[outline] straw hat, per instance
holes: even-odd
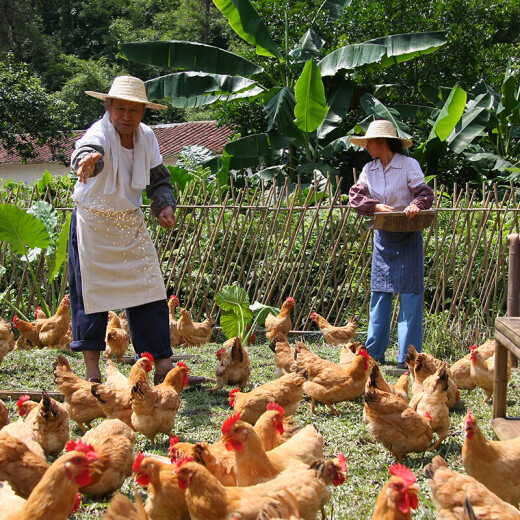
[[[114,79],[108,94],[92,91],[84,91],[88,95],[100,99],[105,100],[108,98],[120,99],[128,101],[136,102],[145,104],[145,108],[150,108],[155,110],[160,109],[165,109],[168,107],[161,104],[149,102],[148,100],[144,83],[141,79],[131,76],[119,76]]]
[[[378,138],[386,138],[399,139],[402,143],[403,149],[409,148],[413,144],[411,140],[397,136],[394,126],[389,120],[373,120],[370,124],[364,137],[350,137],[350,142],[355,145],[365,148],[369,139]]]

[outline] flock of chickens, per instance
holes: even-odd
[[[397,461],[389,467],[390,476],[375,504],[372,519],[409,519],[419,503],[415,474],[402,463],[407,453],[433,451],[450,435],[450,411],[459,400],[459,389],[483,388],[487,401],[493,394],[494,340],[488,341],[451,366],[410,346],[406,359],[409,370],[394,384],[386,381],[380,368],[361,343],[354,341],[358,322],[352,319],[345,327],[334,327],[315,311],[311,314],[328,344],[338,346],[339,363],[323,359],[302,342],[289,343],[287,337],[292,328],[291,313],[295,300],[287,297],[278,315],[270,314],[264,323],[278,378],[248,390],[250,371],[249,345],[243,346],[240,337],[230,339],[216,352],[215,385],[209,392],[232,386],[228,400],[234,412],[222,423],[221,436],[214,444],[181,442],[173,433],[184,387],[188,384],[189,367],[180,360],[161,383],[153,386],[149,375],[153,367],[153,357],[146,352],[135,362],[127,378],[116,366],[126,352],[130,342],[124,314],[108,313],[106,379],[104,384],[85,381],[73,372],[66,356],[59,354],[54,364],[54,381],[65,399],[62,405],[43,391],[40,403],[22,395],[16,404],[21,418],[11,423],[7,407],[0,400],[0,508],[7,520],[66,519],[79,506],[80,494],[102,497],[113,495],[103,519],[218,520],[314,519],[331,497],[331,489],[347,479],[347,461],[341,452],[330,458],[325,457],[323,437],[314,425],[299,427],[293,418],[305,395],[309,397],[312,414],[321,402],[336,416],[334,404],[364,397],[363,419],[374,440],[384,446]],[[469,409],[463,423],[465,438],[461,456],[466,475],[450,469],[439,455],[425,468],[439,520],[474,519],[520,519],[520,438],[496,442],[485,437]],[[0,361],[12,348],[51,347],[65,349],[70,338],[69,300],[64,297],[55,315],[49,319],[37,313],[35,321],[12,320],[20,334],[16,342],[9,322],[0,322]],[[171,344],[197,346],[210,341],[214,323],[211,317],[197,324],[185,308],[176,321],[177,297],[169,300]],[[143,434],[154,446],[157,435],[170,435],[170,448],[163,456],[135,452],[136,433]],[[135,503],[118,491],[130,475],[147,491],[144,505],[135,487]],[[70,419],[76,422],[83,434],[79,440],[70,439]],[[102,418],[98,425],[92,428],[92,421]]]

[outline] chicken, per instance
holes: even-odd
[[[472,378],[470,373],[471,353],[469,353],[454,363],[450,368],[451,377],[457,386],[462,389],[473,390],[476,386],[476,385]],[[495,351],[495,339],[489,339],[477,349],[485,360],[492,356]]]
[[[468,411],[463,423],[465,439],[462,451],[462,459],[466,472],[484,485],[503,500],[517,507],[520,503],[520,475],[518,471],[520,464],[520,437],[502,441],[495,441],[486,438],[481,430],[475,417]]]
[[[190,518],[184,496],[184,491],[179,485],[177,476],[174,472],[175,466],[170,463],[163,462],[153,457],[145,457],[141,452],[136,455],[133,467],[137,482],[147,488],[148,497],[145,504],[145,508],[150,520],[189,520]]]
[[[120,318],[115,312],[109,311],[105,339],[106,346],[105,353],[105,357],[108,359],[115,358],[118,363],[122,358],[126,352],[130,344],[130,334],[122,328]]]
[[[0,430],[0,481],[8,481],[15,493],[26,499],[49,467],[44,457],[37,455],[30,451],[26,444],[19,439],[11,435],[6,430]]]
[[[31,452],[41,458],[45,458],[45,454],[43,449],[36,439],[36,434],[32,426],[21,420],[18,420],[10,423],[2,428],[2,432],[5,432],[25,443]]]
[[[107,361],[105,369],[106,379],[106,386],[113,389],[124,390],[130,390],[139,381],[145,382],[150,385],[151,383],[149,375],[154,366],[154,358],[149,352],[143,352],[140,357],[133,365],[130,371],[128,378],[122,374],[111,360]]]
[[[21,319],[16,315],[13,317],[13,321],[14,327],[21,333],[16,343],[16,348],[21,350],[30,348],[34,347],[43,348],[44,346],[40,340],[38,331],[36,329],[34,323],[28,322]],[[26,339],[22,342],[21,338]]]
[[[69,295],[65,295],[62,299],[55,314],[49,318],[43,318],[35,320],[34,327],[38,333],[39,340],[44,347],[50,347],[61,348],[68,347],[67,342],[71,322],[69,309],[70,305]]]
[[[179,303],[178,297],[172,294],[168,302],[169,313],[169,317],[170,337],[171,347],[176,347],[186,342],[183,338],[180,332],[176,318],[175,314],[175,310]]]
[[[77,423],[83,433],[91,426],[91,422],[95,419],[106,416],[100,407],[96,398],[92,395],[91,390],[92,386],[96,383],[86,381],[78,377],[71,369],[69,362],[65,356],[59,355],[54,364],[54,380],[58,388],[65,396],[65,406],[71,419]]]
[[[266,410],[259,418],[254,425],[254,429],[260,438],[265,451],[269,451],[282,444],[296,433],[298,429],[291,417],[285,417],[284,409],[277,403],[268,403]]]
[[[128,322],[126,314],[126,310],[122,310],[119,316],[121,327],[121,328],[127,332],[128,334],[130,333],[129,330]]]
[[[364,349],[360,349],[356,356],[356,360],[347,365],[341,365],[321,358],[306,349],[301,349],[298,343],[294,346],[297,353],[297,363],[299,368],[304,368],[308,373],[308,378],[303,385],[303,390],[305,394],[311,397],[311,413],[315,414],[315,401],[322,401],[336,416],[340,413],[332,405],[339,402],[351,400],[363,395],[366,382],[370,374],[371,367],[375,363]]]
[[[83,442],[91,445],[98,455],[98,471],[89,484],[80,488],[81,492],[89,495],[100,496],[112,493],[120,488],[127,477],[131,475],[134,456],[135,432],[128,426],[118,419],[107,419],[84,434],[82,438]]]
[[[443,458],[439,456],[435,456],[430,464],[425,468],[424,472],[429,480],[433,501],[436,507],[437,519],[442,520],[461,520],[468,517],[464,515],[464,502],[468,498],[474,511],[485,511],[485,515],[476,517],[485,520],[520,520],[520,513],[516,508],[502,500],[482,484],[469,475],[463,475],[449,469]]]
[[[140,494],[134,486],[134,491],[135,503],[132,502],[127,496],[120,493],[115,493],[111,500],[108,508],[102,519],[105,520],[150,520],[145,510]]]
[[[492,397],[494,389],[494,356],[492,356],[487,359],[484,358],[475,345],[471,346],[470,361],[470,375],[476,386],[484,390],[486,397],[484,404]],[[511,366],[510,360],[508,364],[507,378],[509,381]]]
[[[132,411],[131,421],[135,430],[143,434],[155,445],[155,436],[159,433],[170,435],[175,423],[175,418],[180,405],[180,392],[188,383],[188,367],[180,360],[176,367],[170,370],[162,383],[153,387],[145,382],[138,381],[131,390],[132,400]]]
[[[306,380],[307,374],[304,370],[287,374],[273,381],[269,382],[254,389],[249,392],[240,392],[237,388],[232,390],[229,395],[229,403],[235,412],[241,413],[241,420],[249,423],[253,425],[266,409],[267,404],[274,401],[284,408],[286,415],[294,415],[303,396],[303,384]]]
[[[4,402],[0,399],[0,430],[6,425],[10,423],[9,411],[7,407]]]
[[[422,418],[428,413],[431,418],[431,425],[434,432],[438,434],[438,439],[430,449],[435,449],[449,434],[450,424],[449,409],[447,405],[448,375],[447,366],[445,363],[432,375],[427,377],[423,383],[423,389],[421,393],[414,396],[409,405],[418,412]]]
[[[66,453],[60,456],[49,468],[35,487],[21,509],[9,512],[3,516],[3,520],[44,520],[48,519],[59,520],[68,519],[77,502],[78,488],[89,483],[96,469],[96,464],[98,457],[92,447],[81,442],[69,441]],[[0,508],[4,510],[0,502]]]
[[[234,465],[234,452],[227,450],[222,437],[215,443],[209,445],[205,442],[199,442],[193,445],[191,452],[194,461],[206,467],[223,485],[230,486],[236,486],[236,477]],[[188,450],[186,454],[190,453]]]
[[[48,396],[47,392],[42,391],[42,397],[40,402],[27,414],[26,423],[33,428],[35,435],[35,439],[42,447],[46,455],[55,457],[61,452],[66,445],[70,437],[69,428],[69,415],[65,406]]]
[[[225,421],[222,426],[223,441],[227,449],[235,451],[235,471],[237,486],[250,486],[273,478],[290,466],[300,465],[304,464],[308,465],[317,460],[323,458],[323,438],[313,425],[309,425],[301,430],[290,439],[281,445],[267,452],[263,448],[261,439],[250,424],[240,421],[240,414],[236,413]]]
[[[185,490],[185,497],[190,515],[198,520],[207,520],[240,518],[240,520],[256,520],[259,514],[268,504],[272,503],[272,498],[282,491],[290,493],[295,499],[300,510],[300,518],[307,520],[314,520],[317,513],[330,498],[331,493],[328,488],[329,484],[340,485],[346,480],[346,463],[343,455],[338,454],[338,458],[327,461],[317,461],[310,466],[296,470],[290,469],[270,481],[250,487],[225,487],[204,467],[187,459],[178,460],[174,470],[178,477],[179,486]]]
[[[280,377],[285,374],[292,372],[296,369],[295,361],[296,357],[294,348],[289,344],[286,338],[282,335],[277,335],[269,344],[269,348],[273,351],[276,368],[276,377]]]
[[[281,490],[273,495],[269,501],[264,505],[258,514],[257,520],[298,520],[301,518],[299,506],[297,501],[293,494],[286,490]]]
[[[401,375],[398,381],[395,385],[387,382],[384,378],[379,367],[376,363],[372,369],[372,373],[374,377],[374,383],[376,388],[385,392],[391,393],[403,399],[407,403],[409,402],[408,387],[408,371]]]
[[[292,328],[291,311],[296,301],[291,297],[287,297],[285,302],[283,303],[279,314],[275,316],[269,312],[265,320],[266,337],[270,340],[275,339],[279,334],[282,337],[286,338]]]
[[[377,442],[381,442],[397,460],[402,460],[403,456],[411,452],[424,452],[429,448],[433,435],[433,431],[428,418],[423,418],[405,402],[400,398],[392,394],[378,390],[375,386],[375,379],[371,376],[365,392],[364,417],[368,429]]]
[[[230,352],[226,348],[222,348],[217,351],[217,355],[218,363],[215,370],[217,385],[210,391],[214,391],[228,385],[237,386],[241,390],[246,386],[249,380],[250,370],[250,361],[248,352],[242,345],[240,337],[235,337]]]
[[[199,346],[208,343],[211,338],[213,330],[214,321],[209,315],[203,322],[193,322],[189,313],[184,307],[180,312],[181,315],[177,324],[177,328],[185,343],[189,346]]]
[[[341,347],[339,364],[348,364],[354,360],[358,351],[362,348],[365,348],[364,344],[360,342],[349,342]]]
[[[7,321],[0,317],[0,365],[6,355],[15,348],[15,339],[14,334],[12,330],[11,323]]]
[[[394,463],[389,468],[389,473],[392,475],[381,491],[376,502],[375,510],[371,520],[411,520],[411,509],[417,509],[418,505],[418,495],[419,489],[415,482],[415,476],[410,469],[398,463]]]
[[[358,323],[358,321],[352,316],[346,326],[332,326],[324,317],[313,311],[309,317],[315,322],[316,322],[320,329],[326,342],[331,345],[343,345],[350,341],[356,334]]]

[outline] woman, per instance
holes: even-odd
[[[422,330],[424,277],[422,232],[395,232],[376,230],[374,236],[371,285],[370,314],[366,346],[372,357],[380,363],[384,363],[389,340],[393,293],[400,294],[400,307],[398,329],[398,369],[406,369],[404,361],[408,347],[411,343],[420,353],[422,346]],[[364,166],[357,184],[351,187],[349,195],[351,205],[359,214],[372,216],[377,212],[404,211],[408,218],[414,218],[420,211],[431,208],[433,201],[433,192],[426,184],[423,172],[415,159],[402,154],[402,150],[413,146],[410,140],[398,137],[392,123],[385,120],[376,120],[371,122],[364,137],[351,137],[350,142],[367,150],[374,160]]]

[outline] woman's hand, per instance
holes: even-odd
[[[175,220],[174,211],[172,206],[165,206],[161,211],[158,217],[159,222],[162,227],[166,229],[172,228],[175,224]]]
[[[394,208],[391,206],[384,204],[380,203],[375,205],[375,212],[390,212],[394,211]]]
[[[407,207],[403,210],[408,218],[413,218],[416,214],[420,213],[420,209],[416,204],[412,203]]]
[[[93,174],[96,164],[101,157],[101,153],[93,152],[87,155],[80,160],[76,172],[79,182],[82,182],[86,184],[88,178]]]

